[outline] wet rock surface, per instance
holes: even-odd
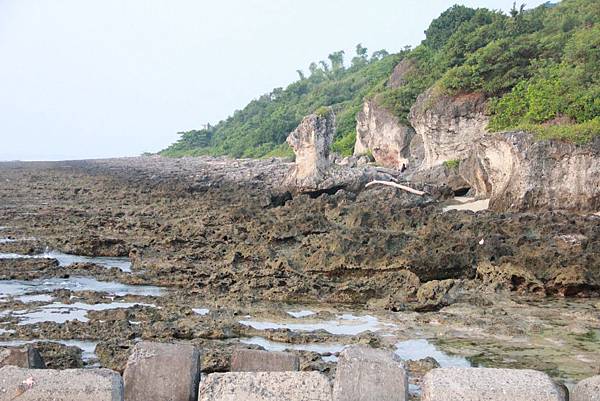
[[[392,188],[371,188],[357,192],[338,190],[334,193],[288,195],[281,185],[291,164],[276,159],[255,161],[206,158],[178,159],[144,158],[48,163],[0,163],[0,225],[5,238],[37,238],[33,241],[0,242],[0,254],[13,254],[0,260],[0,343],[21,340],[34,341],[49,367],[105,367],[122,372],[137,341],[185,342],[202,349],[202,373],[229,372],[232,352],[241,347],[293,352],[300,358],[300,370],[320,372],[333,379],[338,355],[349,344],[364,344],[402,354],[401,342],[423,338],[428,354],[406,354],[406,359],[422,360],[436,350],[437,363],[538,369],[567,384],[594,375],[600,348],[600,320],[597,297],[600,287],[600,217],[561,212],[513,213],[454,211],[442,213],[442,206],[430,197],[420,197]],[[43,254],[47,249],[75,255],[127,257],[132,261],[131,272],[94,263],[59,264],[59,259],[15,257]],[[415,385],[428,369],[425,363],[410,380]],[[72,353],[73,340],[79,341],[77,356]]]

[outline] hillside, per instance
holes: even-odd
[[[564,0],[557,4],[547,4],[530,10],[514,7],[508,15],[497,11],[454,6],[443,13],[426,29],[426,38],[417,48],[392,55],[380,50],[368,58],[366,49],[359,45],[349,67],[344,67],[343,52],[331,53],[328,62],[312,63],[308,77],[299,71],[300,79],[284,89],[279,88],[253,101],[227,119],[205,129],[181,133],[180,140],[159,153],[166,156],[205,155],[228,155],[236,157],[256,157],[289,154],[285,139],[305,116],[324,106],[332,106],[337,116],[337,129],[333,150],[345,155],[352,153],[355,139],[355,118],[364,99],[374,98],[404,123],[419,94],[432,87],[436,94],[453,96],[469,93],[480,93],[486,97],[491,118],[488,130],[495,131],[518,129],[534,132],[538,138],[559,138],[579,143],[586,142],[600,133],[600,73],[597,67],[600,60],[600,3],[596,0]],[[402,85],[385,85],[393,70],[401,61],[406,67]]]

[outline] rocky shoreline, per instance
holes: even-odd
[[[422,197],[391,187],[339,188],[333,191],[294,193],[282,184],[293,165],[283,160],[232,160],[221,158],[164,159],[159,157],[39,163],[0,163],[0,239],[0,289],[0,345],[32,340],[50,366],[58,368],[103,367],[122,372],[133,346],[141,340],[191,343],[202,349],[202,374],[229,371],[232,351],[241,347],[290,350],[300,357],[300,369],[335,377],[336,359],[343,348],[354,343],[386,349],[414,360],[412,379],[416,385],[432,365],[427,358],[434,354],[451,365],[534,369],[547,372],[554,379],[572,387],[576,381],[598,374],[596,361],[600,354],[599,277],[600,240],[597,215],[555,211],[537,213],[446,211],[443,192]],[[130,270],[104,266],[95,257],[123,258],[131,263]],[[92,259],[60,264],[64,254]],[[309,316],[293,317],[289,312],[311,311]],[[146,285],[148,293],[130,289]],[[407,355],[406,348],[423,351]],[[359,167],[377,171],[377,166]],[[73,349],[73,340],[83,342]]]

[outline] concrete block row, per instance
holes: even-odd
[[[42,367],[43,361],[30,347],[8,350],[0,348],[0,401],[40,401],[44,400],[65,401],[85,400],[94,401],[231,401],[236,400],[259,401],[285,400],[290,401],[408,401],[408,380],[404,364],[394,353],[361,346],[349,347],[340,354],[334,383],[318,372],[298,372],[299,362],[295,355],[251,350],[237,350],[232,357],[232,372],[210,374],[200,383],[200,354],[192,345],[142,342],[135,345],[122,378],[118,373],[104,369],[48,370],[33,368]],[[568,395],[544,373],[531,370],[472,368],[439,368],[426,373],[422,383],[422,401],[566,401]],[[571,394],[571,401],[600,401],[600,375],[580,382]]]

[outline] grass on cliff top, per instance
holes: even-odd
[[[595,119],[579,124],[557,125],[546,125],[537,124],[522,125],[516,128],[520,130],[533,133],[535,140],[541,141],[544,140],[558,140],[578,144],[583,144],[590,143],[596,136],[600,136],[600,117],[596,117]]]

